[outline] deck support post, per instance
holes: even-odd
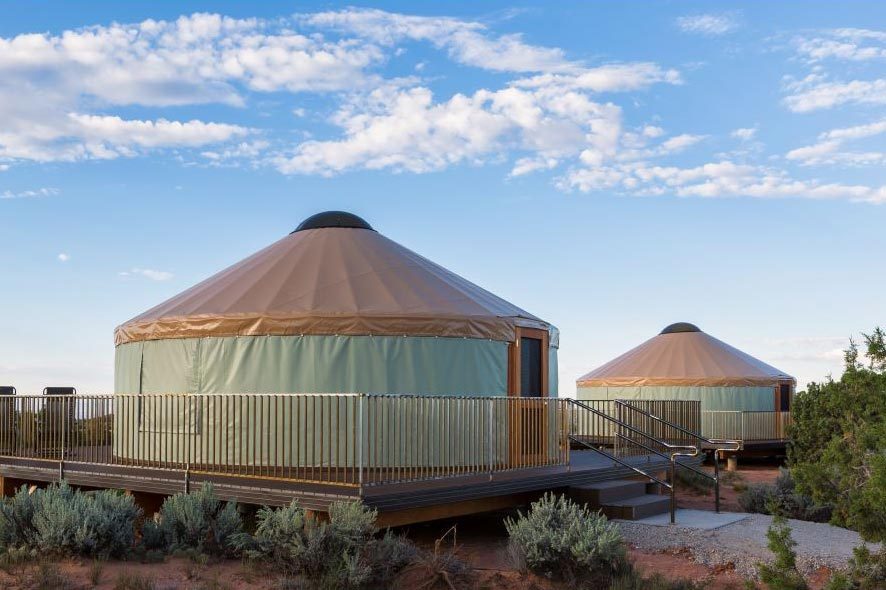
[[[718,513],[720,512],[720,488],[719,465],[719,459],[716,450],[713,454],[714,468],[715,494],[715,512]]]
[[[736,472],[738,469],[738,458],[735,454],[727,456],[727,471],[732,472]]]
[[[186,465],[184,472],[184,491],[186,494],[190,493],[190,476],[189,465]]]

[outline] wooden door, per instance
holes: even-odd
[[[509,372],[509,443],[511,464],[515,466],[528,466],[544,462],[548,455],[548,425],[552,407],[547,399],[549,393],[548,334],[545,330],[517,328],[515,341],[510,346]]]

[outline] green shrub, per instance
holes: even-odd
[[[738,498],[739,504],[744,511],[752,513],[767,514],[774,494],[774,486],[767,484],[758,484],[750,484],[745,490],[741,492]]]
[[[849,570],[845,573],[839,572],[834,575],[826,586],[826,590],[878,590],[886,587],[886,547],[881,547],[876,553],[872,553],[866,546],[855,547],[853,557],[849,563]]]
[[[746,488],[739,496],[739,503],[744,510],[748,512],[767,514],[777,513],[789,518],[817,522],[827,522],[831,516],[831,507],[816,505],[810,497],[800,493],[796,489],[796,485],[790,471],[786,469],[780,469],[774,484],[754,484]]]
[[[831,523],[856,530],[868,541],[886,541],[886,455],[883,451],[886,446],[886,365],[886,331],[877,327],[872,333],[864,335],[866,364],[861,363],[861,351],[853,341],[844,354],[845,370],[839,380],[827,379],[824,383],[810,383],[806,391],[797,395],[791,409],[792,425],[789,430],[788,461],[799,491],[810,496],[819,504],[833,506]]]
[[[540,500],[532,504],[528,513],[519,513],[516,519],[507,518],[505,524],[509,537],[509,549],[518,566],[523,567],[550,577],[561,577],[575,579],[604,574],[608,575],[622,569],[626,561],[625,549],[618,529],[603,516],[575,503],[564,497],[548,493]]]
[[[103,558],[123,556],[132,549],[135,539],[135,523],[142,513],[131,497],[112,490],[85,493],[74,490],[64,482],[29,493],[25,485],[13,496],[0,503],[0,548],[7,550],[17,548],[30,550],[32,554],[95,557]]]
[[[377,513],[356,502],[336,502],[330,505],[328,523],[307,516],[303,509],[294,502],[288,506],[278,509],[262,508],[257,514],[257,526],[254,536],[240,535],[238,544],[248,558],[266,562],[288,577],[302,575],[309,584],[320,587],[341,588],[357,588],[370,584],[379,584],[389,579],[411,559],[415,550],[407,541],[388,532],[380,538],[375,538]]]
[[[796,554],[794,550],[796,544],[791,535],[791,530],[785,518],[780,515],[775,515],[771,525],[767,531],[768,547],[775,557],[773,564],[759,564],[759,571],[760,577],[770,590],[807,590],[808,586],[796,566]]]
[[[237,552],[237,541],[242,533],[242,521],[234,503],[230,502],[222,502],[216,497],[212,485],[207,483],[199,491],[174,495],[165,500],[155,521],[147,521],[143,527],[143,541],[147,549],[164,549],[170,552],[196,552],[219,556],[234,556]]]
[[[679,468],[675,470],[675,477],[678,484],[695,492],[700,494],[709,495],[714,488],[715,484],[713,480],[687,468]]]

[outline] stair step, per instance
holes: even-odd
[[[666,496],[647,494],[635,497],[606,503],[602,505],[602,511],[609,518],[619,518],[629,520],[636,520],[659,514],[661,514],[669,511],[670,498]]]
[[[594,508],[620,500],[643,495],[646,491],[646,485],[644,481],[622,480],[613,480],[569,487],[569,496],[575,501],[588,504]]]

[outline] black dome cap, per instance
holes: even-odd
[[[662,330],[660,334],[686,333],[689,332],[702,332],[696,325],[690,323],[684,322],[678,322],[670,325],[666,327]]]
[[[370,224],[360,217],[351,213],[342,211],[327,211],[312,215],[299,224],[297,228],[291,233],[295,233],[304,230],[324,228],[350,228],[365,229],[374,231]]]

